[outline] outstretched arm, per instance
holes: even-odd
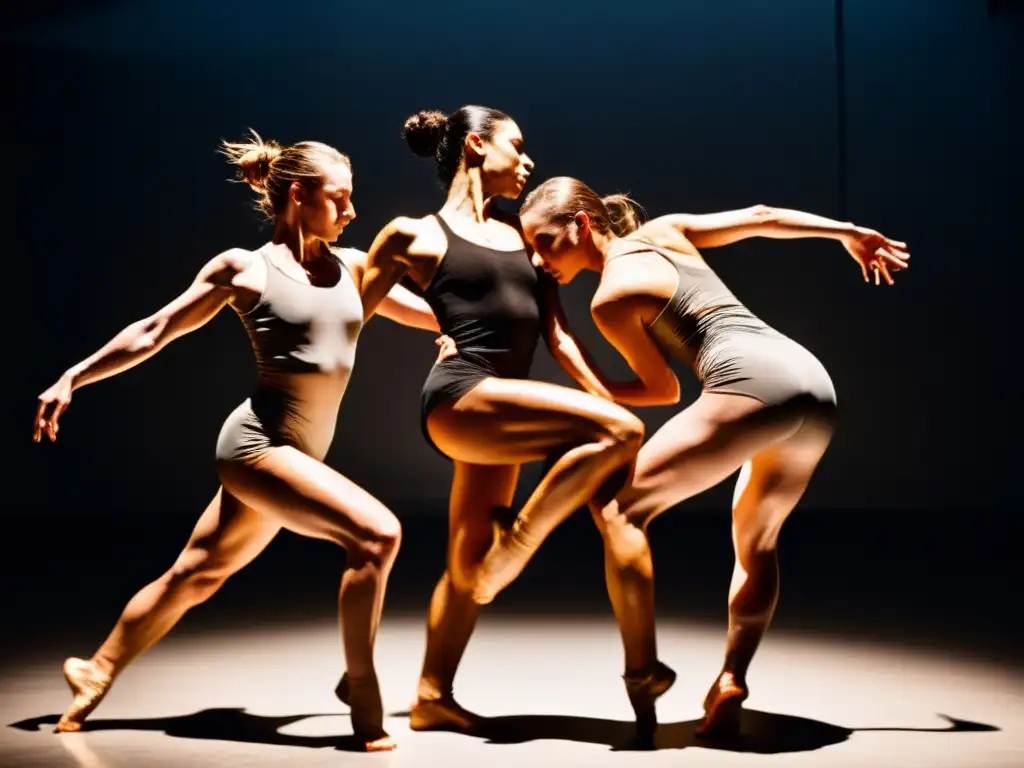
[[[663,218],[670,223],[698,248],[720,247],[753,237],[765,237],[782,239],[820,237],[840,240],[854,234],[857,228],[851,223],[837,221],[801,211],[758,205],[742,209],[709,214],[673,214]]]
[[[905,243],[887,238],[874,230],[796,210],[758,205],[743,209],[712,214],[676,214],[664,217],[664,221],[677,229],[698,249],[723,246],[753,237],[784,239],[807,238],[827,238],[839,241],[859,265],[865,281],[869,281],[869,270],[874,272],[876,286],[883,276],[888,284],[894,283],[889,273],[907,268],[910,256]]]
[[[69,368],[52,386],[39,396],[34,427],[34,440],[38,443],[44,431],[54,441],[57,433],[57,420],[69,403],[73,392],[81,387],[114,375],[138,364],[155,354],[173,340],[205,324],[232,298],[232,278],[246,266],[247,253],[240,251],[228,251],[212,259],[201,269],[188,289],[152,315],[129,325],[95,353]]]
[[[547,346],[553,357],[570,376],[587,392],[608,399],[613,399],[609,389],[609,383],[599,370],[591,355],[579,342],[571,331],[560,300],[557,283],[545,274],[541,274],[541,289],[543,293],[544,321],[544,338]]]
[[[377,306],[375,313],[403,325],[436,332],[441,329],[432,310],[427,302],[396,282]],[[347,249],[342,257],[357,283],[361,287],[365,278],[369,256],[364,252],[354,249]]]
[[[155,354],[175,339],[204,325],[223,308],[232,296],[232,279],[246,266],[239,261],[246,258],[244,252],[228,251],[215,257],[203,266],[189,287],[175,299],[153,314],[126,327],[98,351],[69,369],[74,389],[104,379],[134,366]]]
[[[594,308],[593,313],[596,324],[603,334],[627,362],[638,378],[632,382],[610,383],[608,388],[613,399],[619,403],[635,406],[652,406],[678,403],[680,396],[680,386],[676,376],[644,326],[643,313],[628,296],[603,302]]]

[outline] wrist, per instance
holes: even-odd
[[[835,234],[836,239],[842,242],[847,242],[852,239],[857,235],[860,228],[852,222],[841,222],[837,228]]]
[[[81,364],[77,364],[65,371],[61,378],[68,382],[72,391],[82,386],[84,382],[82,381],[83,367]]]

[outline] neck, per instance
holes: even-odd
[[[482,223],[489,218],[493,198],[486,193],[479,168],[459,169],[450,187],[447,199],[442,212],[470,218],[478,223]]]
[[[615,235],[592,232],[592,238],[588,246],[588,260],[590,268],[599,273],[602,273],[612,249],[613,244],[619,239]]]
[[[304,235],[300,223],[296,221],[289,221],[282,217],[277,220],[271,241],[275,244],[285,245],[297,262],[304,265],[323,257],[327,250],[324,246],[323,241],[316,237]]]

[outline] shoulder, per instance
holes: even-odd
[[[203,281],[217,283],[228,283],[237,275],[249,269],[259,256],[256,252],[240,248],[230,248],[218,254],[204,264],[199,273],[198,278]]]
[[[350,271],[354,273],[366,268],[368,261],[368,253],[360,249],[347,247],[332,247],[331,251],[343,264]]]
[[[653,250],[642,250],[610,260],[605,267],[591,303],[591,312],[596,320],[607,322],[621,322],[647,316],[650,309],[659,307],[665,302],[657,288],[671,276],[666,273],[671,267],[664,257]]]
[[[385,233],[390,237],[403,237],[414,239],[420,235],[427,227],[436,226],[435,217],[432,214],[421,217],[413,217],[401,216],[394,218],[386,224],[381,233]]]
[[[433,216],[426,216],[419,218],[400,216],[389,221],[380,231],[376,237],[371,250],[377,258],[384,256],[406,256],[411,246],[424,235],[440,231],[438,226]]]

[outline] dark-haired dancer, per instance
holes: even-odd
[[[389,574],[400,544],[399,520],[376,499],[322,462],[333,439],[339,407],[351,374],[359,334],[366,318],[358,290],[366,255],[348,248],[336,254],[330,247],[354,216],[350,159],[330,146],[311,141],[283,147],[256,137],[252,143],[226,144],[224,150],[246,182],[260,194],[260,206],[275,225],[272,240],[255,251],[231,249],[209,260],[186,291],[152,316],[131,324],[97,352],[71,368],[39,397],[33,440],[58,438],[58,421],[77,389],[135,366],[177,338],[200,327],[229,303],[243,321],[258,359],[258,381],[252,393],[224,422],[215,451],[221,485],[172,568],[132,597],[109,637],[89,660],[68,658],[63,669],[75,699],[57,725],[57,731],[77,731],[129,663],[163,637],[189,609],[213,595],[229,577],[254,559],[283,528],[336,543],[347,551],[339,598],[354,733],[370,751],[395,747],[383,727],[383,711],[373,659],[373,647]],[[400,323],[429,330],[439,328],[427,304],[398,287],[373,308]]]
[[[591,308],[597,326],[636,372],[637,380],[624,383],[602,382],[609,396],[628,405],[655,405],[679,402],[679,384],[666,359],[675,357],[689,364],[702,383],[702,395],[652,436],[640,451],[632,481],[608,505],[592,504],[598,524],[615,532],[605,531],[608,588],[624,641],[627,672],[656,668],[652,565],[645,529],[659,513],[716,484],[742,467],[734,497],[733,533],[736,561],[729,597],[729,632],[723,669],[707,695],[701,732],[734,733],[747,692],[747,669],[774,612],[778,595],[777,539],[782,524],[802,496],[833,434],[836,400],[829,374],[812,354],[756,317],[736,298],[704,261],[697,249],[720,246],[753,237],[837,239],[860,265],[865,281],[893,283],[890,272],[908,267],[906,246],[871,230],[801,212],[761,207],[708,215],[668,215],[641,225],[629,200],[618,196],[602,199],[576,179],[559,178],[546,181],[525,199],[520,214],[526,240],[534,248],[536,261],[564,285],[586,268],[601,274]],[[541,540],[557,525],[555,508],[525,508],[516,524],[486,559],[479,597],[485,603],[520,573]],[[643,713],[650,728],[654,723],[652,707]]]
[[[399,279],[407,275],[422,287],[443,331],[458,347],[458,355],[437,362],[427,378],[422,395],[422,423],[426,438],[455,464],[450,503],[448,568],[434,592],[430,608],[426,655],[410,724],[413,729],[473,727],[476,717],[456,704],[451,691],[456,670],[479,611],[473,600],[483,559],[492,543],[496,511],[510,506],[521,463],[549,460],[550,468],[526,504],[526,510],[547,519],[562,518],[597,495],[606,504],[626,478],[642,440],[643,424],[625,409],[601,397],[560,386],[527,380],[538,339],[543,336],[554,357],[585,389],[593,391],[600,385],[568,328],[558,303],[557,284],[532,265],[516,217],[500,212],[495,199],[518,197],[534,164],[525,153],[522,133],[511,117],[490,108],[465,106],[448,116],[435,112],[421,112],[407,120],[404,134],[414,153],[433,157],[449,197],[439,213],[418,219],[398,218],[388,224],[372,245],[363,286],[365,309],[369,313]]]

